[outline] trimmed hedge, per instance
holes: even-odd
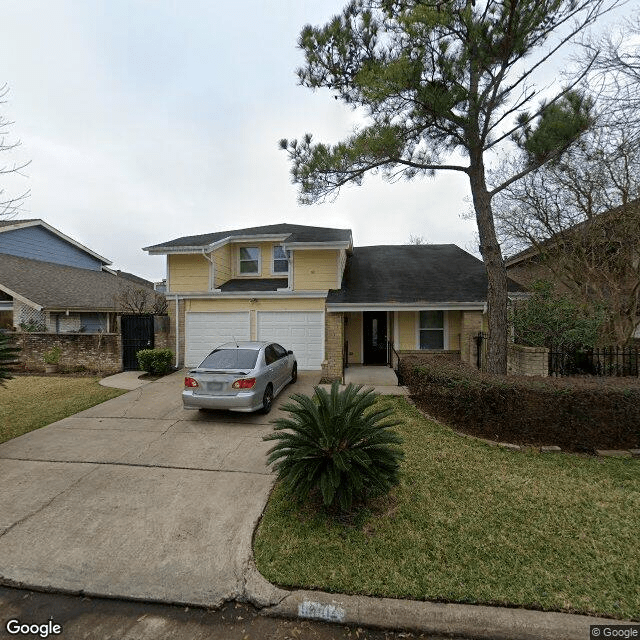
[[[174,355],[170,349],[166,348],[162,349],[146,349],[138,351],[136,355],[137,357],[140,369],[154,375],[164,375],[168,373],[172,370]]]
[[[555,445],[567,450],[592,452],[596,449],[621,449],[640,448],[640,381],[635,378],[541,378],[507,377],[481,373],[465,364],[435,357],[427,361],[416,361],[409,357],[401,359],[400,374],[414,401],[428,414],[466,433],[496,441],[540,446]]]

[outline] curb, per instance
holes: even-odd
[[[411,631],[426,634],[488,640],[584,640],[590,637],[590,625],[624,625],[630,622],[563,613],[473,605],[449,604],[334,594],[300,590],[289,593],[279,604],[262,610],[261,615],[298,619],[311,619],[331,623]]]

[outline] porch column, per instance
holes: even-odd
[[[483,323],[483,315],[481,311],[473,310],[475,311],[463,311],[461,315],[461,328],[460,345],[461,361],[475,365],[477,353],[477,347],[474,338],[482,329]]]
[[[335,313],[325,312],[325,359],[322,364],[322,383],[329,383],[337,380],[342,382],[343,372],[343,348],[345,339],[344,328],[344,313]]]

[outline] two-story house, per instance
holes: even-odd
[[[351,230],[284,224],[277,224],[180,238],[144,248],[150,255],[167,255],[167,290],[172,336],[178,365],[196,366],[215,345],[234,340],[274,340],[295,352],[300,370],[323,370],[323,379],[341,378],[344,364],[378,365],[389,363],[394,349],[399,352],[451,352],[469,360],[472,338],[483,326],[486,305],[487,283],[483,262],[454,245],[426,245],[354,247]]]
[[[153,284],[135,276],[111,269],[109,260],[40,219],[0,220],[0,329],[21,329],[54,333],[87,333],[116,331],[116,316],[119,311],[118,299],[129,287],[148,289],[153,295]]]

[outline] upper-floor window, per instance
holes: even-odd
[[[288,273],[289,267],[289,252],[284,250],[282,246],[274,245],[273,250],[273,266],[272,271],[274,274],[279,273]]]
[[[420,349],[444,349],[444,311],[419,311],[420,318],[419,337]]]
[[[255,274],[260,274],[260,251],[259,247],[240,247],[239,260],[240,274],[244,275]]]

